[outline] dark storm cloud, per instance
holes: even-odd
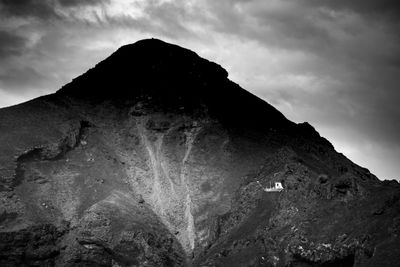
[[[0,30],[0,58],[4,59],[12,55],[17,55],[21,54],[24,49],[25,49],[27,41],[25,38],[10,32],[2,30]]]
[[[58,0],[59,4],[66,7],[87,6],[92,6],[101,5],[106,3],[110,3],[110,0]]]
[[[27,17],[35,17],[39,18],[44,19],[50,18],[56,16],[54,9],[54,1],[46,0],[0,0],[0,10],[5,14],[10,16]]]
[[[355,59],[362,61],[373,61],[377,63],[383,60],[395,63],[400,61],[397,51],[400,43],[400,24],[388,22],[389,15],[398,13],[400,2],[390,1],[366,1],[366,6],[363,5],[364,1],[328,1],[306,0],[294,1],[284,0],[280,1],[230,0],[213,1],[209,0],[208,5],[212,19],[208,20],[211,27],[217,31],[234,35],[247,39],[255,40],[269,48],[273,47],[280,49],[303,51],[311,54],[338,60],[338,56],[350,60]],[[370,18],[367,14],[379,14],[380,18]]]
[[[110,0],[0,0],[0,10],[4,14],[9,16],[24,17],[34,17],[40,19],[62,18],[56,11],[57,6],[65,7],[67,8],[71,7],[88,6],[94,6],[109,3]]]

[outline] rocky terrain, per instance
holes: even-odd
[[[366,169],[356,165],[339,153],[307,123],[296,124],[288,120],[277,110],[228,79],[226,71],[218,65],[201,58],[191,51],[152,38],[122,47],[109,57],[53,94],[18,105],[0,110],[0,266],[400,266],[400,185],[395,181],[380,181]],[[281,182],[285,189],[281,192],[265,193],[257,181],[266,186],[270,182]]]

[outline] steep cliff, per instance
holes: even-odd
[[[367,170],[356,165],[340,154],[307,123],[296,124],[287,120],[279,111],[229,80],[226,71],[220,66],[199,57],[193,52],[152,38],[122,47],[108,58],[55,93],[20,105],[0,110],[0,266],[396,266],[400,261],[400,185],[396,182],[381,182]],[[265,193],[257,181],[264,185],[278,181],[286,188],[281,192]]]

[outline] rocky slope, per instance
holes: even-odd
[[[45,96],[20,105],[0,110],[0,266],[400,266],[400,185],[396,182],[380,181],[366,169],[359,167],[340,154],[307,123],[296,124],[287,120],[279,111],[229,80],[226,71],[218,65],[201,58],[191,51],[153,39],[122,47],[108,58],[52,95]],[[281,192],[265,193],[257,181],[264,185],[279,180],[286,189]]]

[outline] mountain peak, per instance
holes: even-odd
[[[153,110],[202,114],[206,113],[211,116],[229,123],[249,125],[250,124],[259,128],[291,124],[282,114],[269,104],[243,89],[228,79],[228,72],[219,65],[200,57],[193,51],[156,39],[145,39],[132,44],[123,46],[109,57],[59,90],[56,95],[82,99],[94,103],[100,103],[106,100],[129,106],[141,101],[145,101],[147,106],[152,106]],[[267,115],[268,121],[263,122]],[[234,121],[229,122],[233,117]]]
[[[188,79],[205,82],[210,79],[225,80],[228,75],[227,71],[217,64],[202,58],[192,51],[157,39],[144,39],[131,44],[125,45],[120,48],[108,58],[101,62],[84,74],[75,79],[57,92],[60,94],[65,94],[84,97],[96,90],[96,95],[104,95],[110,96],[109,92],[116,93],[115,88],[120,93],[133,95],[137,95],[141,87],[151,88],[156,87],[171,90],[175,90],[184,89],[186,83]],[[87,85],[86,82],[97,83],[94,89],[85,87],[85,91],[78,91],[77,86]],[[186,91],[192,88],[185,88]],[[91,98],[96,96],[90,95]]]

